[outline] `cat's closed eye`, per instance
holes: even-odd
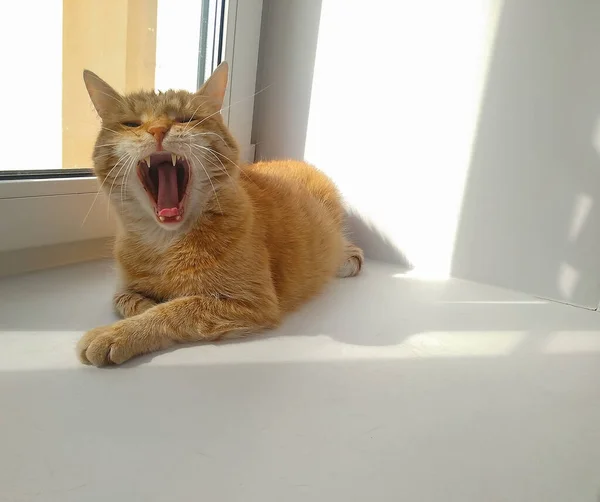
[[[121,125],[132,128],[133,127],[137,127],[141,126],[141,122],[137,121],[125,121],[127,122],[122,122]]]
[[[175,119],[175,122],[182,123],[187,123],[198,120],[195,117],[191,116],[189,117],[179,117]]]

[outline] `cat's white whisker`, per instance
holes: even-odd
[[[112,99],[121,105],[127,105],[122,97],[117,98],[116,96],[109,94],[98,89],[96,89],[95,92],[99,94],[101,94]]]
[[[112,143],[97,144],[96,143],[95,148],[100,148],[110,146],[115,146],[120,145],[120,142],[114,142]]]
[[[125,204],[124,197],[124,193],[126,196],[128,181],[130,174],[135,168],[137,163],[134,158],[131,158],[125,172],[124,179],[121,186],[121,206],[123,209]]]
[[[201,145],[194,145],[197,147],[207,150],[216,157],[217,154],[224,158],[238,168],[240,174],[243,176],[250,182],[255,186],[260,189],[256,184],[244,171],[240,166],[231,159],[225,155],[218,151],[211,148],[205,147]]]
[[[124,162],[122,167],[121,167],[116,175],[113,179],[109,193],[108,199],[111,200],[112,192],[116,181],[119,177],[121,173],[126,166],[128,162],[131,158],[131,157],[127,152],[127,158],[126,162]],[[108,218],[110,210],[110,204],[108,204],[107,207],[107,218]]]
[[[200,103],[198,106],[191,115],[193,118],[195,115],[198,111],[205,103]],[[185,125],[183,130],[182,133],[183,134],[185,133],[187,129],[190,125],[190,123],[189,123]],[[202,96],[198,96],[198,98],[202,98]]]
[[[103,125],[102,128],[102,129],[112,132],[116,134],[119,134],[118,131],[116,131],[107,127]]]
[[[211,162],[211,164],[218,168],[220,170],[229,177],[229,178],[233,183],[233,180],[231,176],[228,172],[223,163],[214,153],[211,149],[203,146],[197,145],[193,145],[194,147],[199,148],[213,155],[216,160],[220,162],[221,166],[221,167],[215,164],[207,158],[205,157],[206,160]]]
[[[200,125],[204,122],[209,118],[222,112],[227,110],[233,106],[252,98],[261,93],[273,85],[274,84],[269,84],[262,89],[249,96],[243,98],[227,106],[220,109],[216,112],[210,114],[189,129],[191,130]]]
[[[242,169],[240,166],[231,159],[225,155],[221,153],[216,150],[205,147],[198,145],[199,146],[202,148],[209,150],[214,155],[218,155],[224,158],[235,166],[241,171]]]
[[[109,172],[104,179],[101,184],[84,218],[81,225],[83,227],[89,216],[98,197],[104,185],[111,174],[117,167],[122,159],[124,159],[124,158],[126,154],[123,154],[119,159],[115,165],[111,168]]]
[[[223,141],[223,143],[227,144],[227,143],[224,138],[220,135],[214,132],[210,131],[207,131],[203,132],[196,132],[188,135],[192,137],[205,136],[212,135],[217,137]]]
[[[211,186],[221,213],[223,215],[223,211],[213,182],[210,176],[202,162],[198,157],[198,156],[194,154],[191,148],[190,149],[190,153],[197,161],[200,165],[204,171]]]

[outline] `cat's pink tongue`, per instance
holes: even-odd
[[[178,202],[179,204],[177,176],[176,168],[168,162],[164,162],[157,166],[158,176],[158,188],[157,207],[159,216],[170,217],[179,215]]]

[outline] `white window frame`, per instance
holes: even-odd
[[[0,247],[0,276],[80,261],[99,258],[110,253],[109,241],[115,234],[115,218],[109,213],[105,196],[98,192],[98,183],[95,177],[66,177],[53,179],[40,179],[0,181]],[[223,116],[240,146],[243,161],[253,161],[253,148],[250,142],[263,0],[229,0],[226,5],[224,43],[224,58],[230,65],[229,84],[222,111]],[[83,220],[95,197],[98,197],[84,224]]]

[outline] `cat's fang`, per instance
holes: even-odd
[[[144,159],[144,160],[146,163],[148,167],[148,168],[152,166],[151,165],[150,156],[149,156]]]
[[[171,155],[172,165],[175,166],[176,164],[176,163],[178,156],[173,153],[171,153]]]

